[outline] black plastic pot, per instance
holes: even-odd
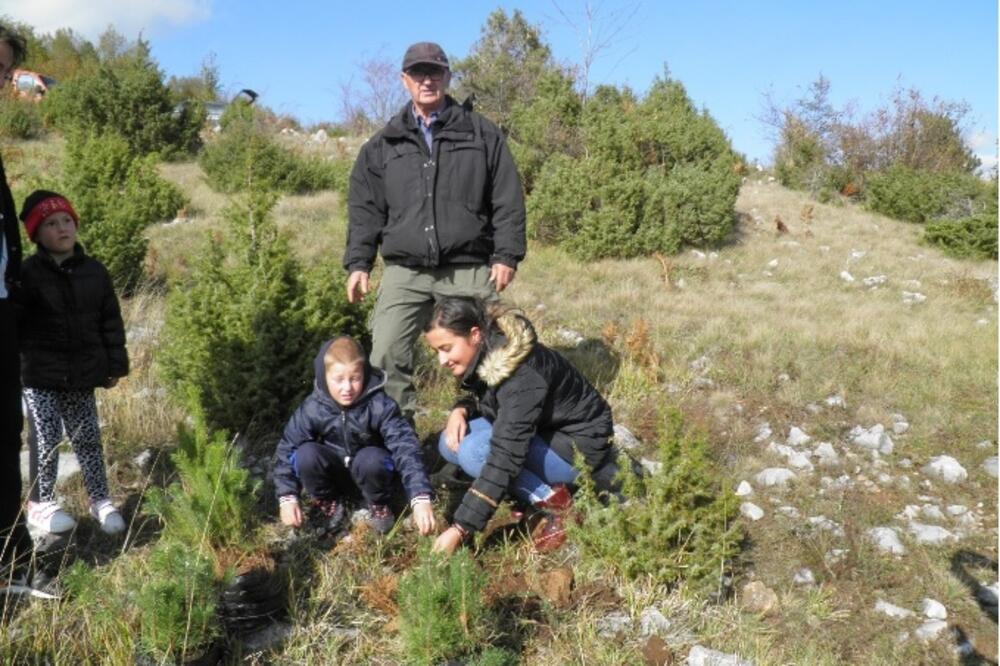
[[[258,630],[285,616],[287,612],[288,600],[288,577],[286,568],[278,566],[271,569],[262,567],[254,568],[239,574],[222,590],[216,612],[224,628],[227,635],[241,637]]]

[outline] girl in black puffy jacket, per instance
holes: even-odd
[[[425,330],[426,342],[437,351],[439,363],[449,369],[471,396],[453,408],[438,445],[442,455],[475,479],[456,512],[453,525],[438,538],[435,549],[451,553],[469,533],[483,529],[500,502],[508,493],[523,503],[544,511],[547,517],[534,534],[534,545],[541,551],[556,549],[566,540],[562,522],[571,505],[571,491],[578,472],[572,465],[576,453],[581,455],[599,492],[617,492],[617,451],[612,445],[613,427],[611,409],[603,397],[567,359],[540,343],[529,320],[473,298],[451,297],[439,301]]]
[[[57,504],[55,494],[59,445],[65,431],[79,460],[90,503],[90,512],[106,533],[115,534],[126,528],[122,517],[110,498],[104,462],[94,388],[111,388],[129,371],[124,328],[118,301],[107,269],[76,242],[79,218],[69,201],[55,192],[39,190],[26,197],[20,217],[31,240],[37,245],[37,252],[23,263],[21,285],[14,295],[18,304],[24,396],[28,409],[31,452],[28,524],[44,532],[59,533],[71,530],[77,522]]]

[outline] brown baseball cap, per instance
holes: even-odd
[[[410,45],[404,56],[401,70],[405,71],[416,65],[422,64],[435,66],[450,70],[448,59],[443,49],[438,44],[431,42],[420,42]]]

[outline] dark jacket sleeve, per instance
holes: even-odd
[[[101,307],[101,336],[108,360],[108,376],[116,378],[126,376],[129,371],[129,361],[126,346],[126,336],[119,303],[110,276],[102,266],[103,295]]]
[[[394,463],[401,476],[408,500],[420,495],[432,495],[432,490],[420,450],[419,442],[413,428],[403,417],[397,403],[387,395],[382,394],[377,398],[383,401],[380,421],[378,426],[384,442],[391,454]]]
[[[482,530],[505,495],[509,486],[522,470],[531,438],[535,435],[548,390],[545,379],[529,366],[522,365],[497,390],[498,411],[493,427],[489,453],[480,474],[464,497],[455,515],[455,522],[470,531]]]
[[[496,133],[493,140],[490,169],[491,176],[492,212],[494,251],[489,264],[500,263],[515,268],[524,257],[526,252],[526,211],[521,180],[511,153],[502,134]]]
[[[309,413],[308,398],[296,410],[287,423],[276,449],[273,460],[273,479],[275,486],[275,493],[278,498],[288,495],[298,496],[300,491],[300,484],[292,464],[292,457],[297,449],[303,444],[314,439],[312,423]]]
[[[377,135],[362,148],[353,167],[349,183],[348,206],[348,227],[346,247],[343,262],[345,269],[349,271],[359,270],[369,272],[373,266],[381,239],[381,235],[387,219],[387,208],[381,170],[376,148],[379,139]]]

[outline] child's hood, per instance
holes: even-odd
[[[345,336],[338,336],[323,342],[314,360],[314,367],[315,375],[314,390],[320,397],[336,406],[340,407],[333,398],[327,383],[324,358],[329,347],[337,340]],[[380,369],[372,367],[365,359],[364,389],[361,395],[350,407],[353,407],[368,399],[373,393],[384,388],[386,382],[384,374]]]

